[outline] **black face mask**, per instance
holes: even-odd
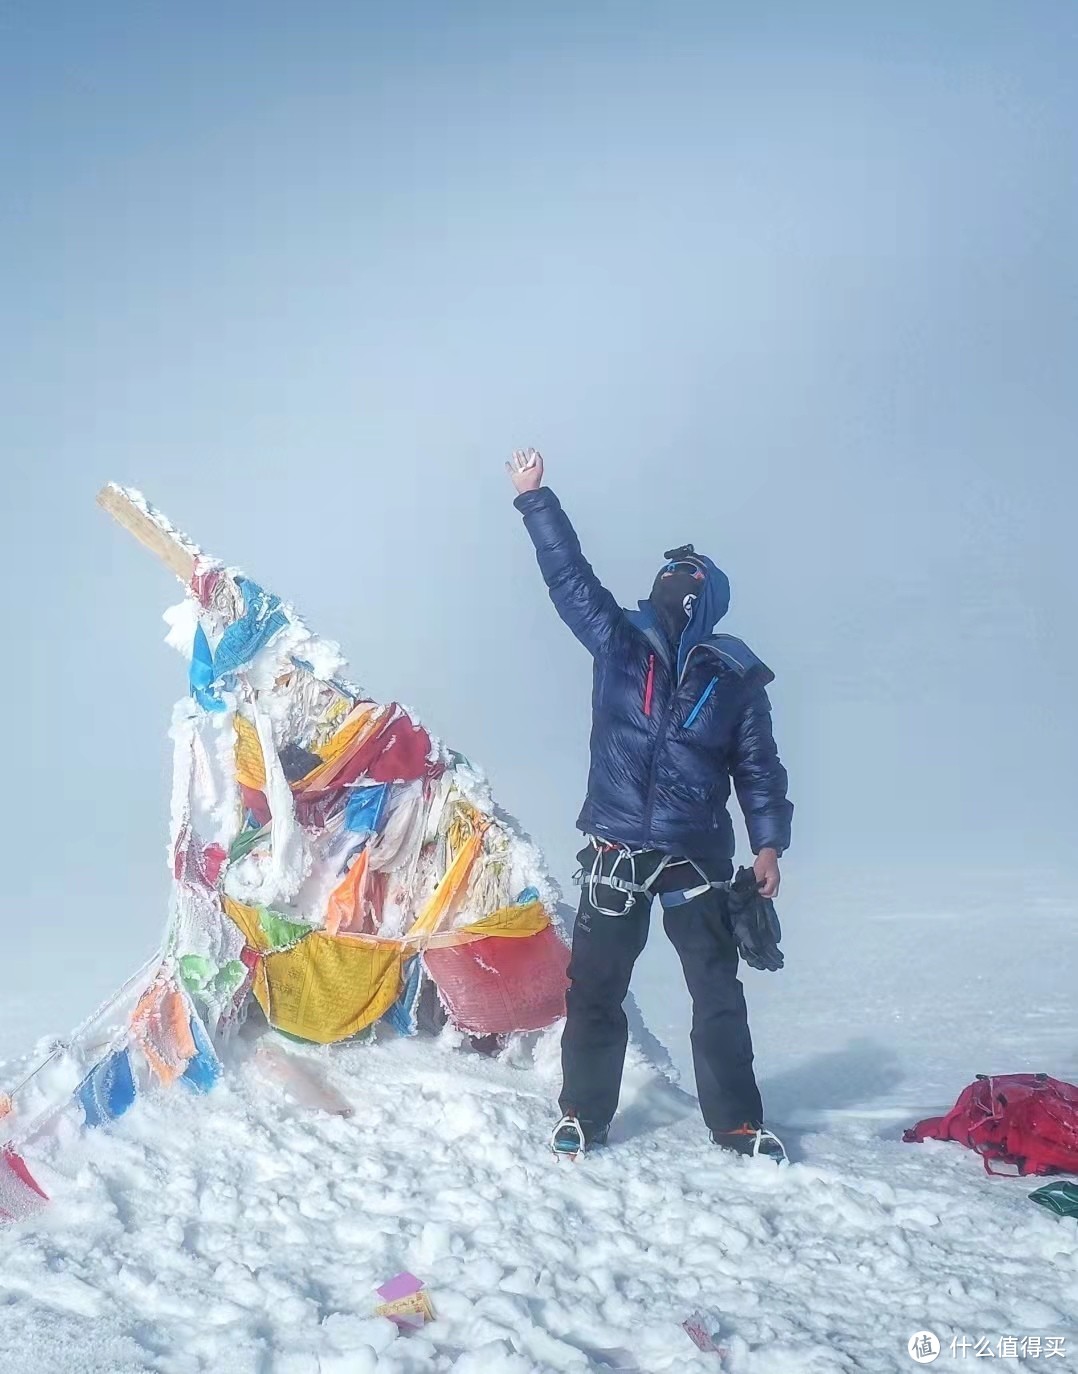
[[[689,620],[689,611],[701,591],[701,581],[687,571],[676,570],[669,572],[660,572],[654,583],[650,600],[666,636],[674,643],[678,642]]]

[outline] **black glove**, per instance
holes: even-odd
[[[781,929],[778,916],[772,901],[760,895],[756,875],[751,868],[743,867],[738,872],[728,893],[728,907],[730,926],[741,956],[750,967],[768,971],[777,971],[783,967],[784,959],[779,947]]]

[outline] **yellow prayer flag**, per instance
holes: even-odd
[[[272,948],[261,925],[258,907],[238,903],[227,896],[223,896],[223,904],[226,915],[239,927],[249,946],[262,953],[266,953]]]
[[[465,944],[492,936],[508,938],[525,938],[540,932],[550,924],[550,917],[540,901],[501,908],[476,921],[419,939],[423,948],[441,948]]]
[[[345,1039],[377,1021],[396,1002],[401,986],[401,946],[398,942],[351,936],[336,937],[317,931],[289,949],[267,955],[259,962],[254,981],[254,992],[272,1027],[317,1043],[330,1043]]]
[[[236,735],[235,752],[236,776],[239,784],[261,792],[266,786],[265,762],[257,730],[253,724],[237,712],[232,719]]]
[[[422,909],[412,926],[406,934],[405,939],[433,934],[442,922],[451,918],[452,911],[466,890],[472,869],[482,847],[483,834],[480,830],[470,836]]]

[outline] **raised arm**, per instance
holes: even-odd
[[[780,760],[772,729],[770,701],[763,687],[757,687],[746,702],[738,722],[731,773],[739,803],[744,815],[752,849],[757,858],[755,868],[764,896],[775,896],[779,882],[778,857],[789,847],[793,806],[787,797],[788,775]]]
[[[544,469],[542,457],[534,449],[515,454],[507,468],[518,494],[514,503],[523,516],[525,525],[535,547],[539,566],[557,613],[592,655],[602,652],[623,620],[624,613],[612,595],[600,582],[582,553],[576,533],[555,494],[542,484]]]

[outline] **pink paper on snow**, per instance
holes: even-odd
[[[424,1287],[424,1283],[411,1273],[404,1271],[388,1281],[376,1290],[384,1302],[393,1302],[412,1295]]]
[[[392,1321],[400,1330],[417,1330],[433,1319],[435,1314],[423,1282],[407,1271],[403,1271],[376,1290],[385,1301],[375,1309],[376,1315],[383,1316]]]
[[[716,1344],[704,1325],[705,1319],[698,1311],[681,1323],[682,1328],[699,1350],[724,1356],[727,1352],[725,1347],[721,1347]]]

